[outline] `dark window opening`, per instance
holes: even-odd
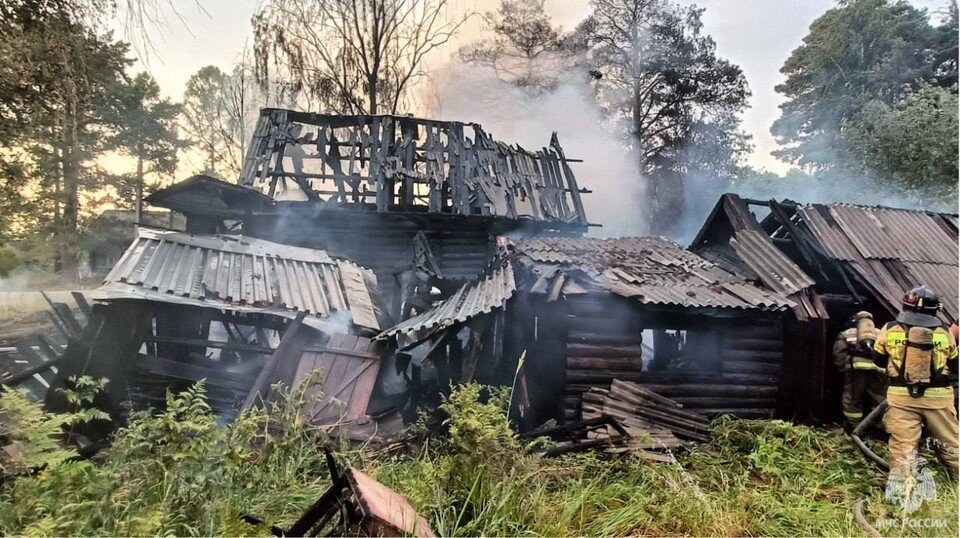
[[[681,373],[700,374],[719,373],[721,369],[721,358],[718,332],[713,331],[682,329],[645,329],[641,331],[643,359],[643,370],[652,373]]]

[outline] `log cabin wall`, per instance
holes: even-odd
[[[638,382],[663,395],[677,400],[689,409],[713,416],[729,413],[741,417],[773,417],[777,410],[781,366],[783,361],[782,314],[744,311],[689,309],[660,309],[608,294],[588,294],[542,304],[537,326],[557,332],[553,339],[563,343],[558,346],[547,341],[532,346],[533,351],[528,360],[542,363],[539,367],[531,365],[531,379],[537,387],[532,393],[554,393],[552,418],[574,421],[581,418],[581,395],[592,387],[608,387],[614,378]],[[554,380],[547,372],[552,367],[563,371],[563,375]],[[551,405],[540,404],[538,419]],[[672,352],[678,341],[682,342],[681,353]],[[550,314],[564,318],[546,323]]]

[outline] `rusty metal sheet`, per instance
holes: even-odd
[[[485,277],[471,283],[464,284],[450,297],[433,308],[400,323],[380,333],[376,338],[383,339],[396,335],[428,330],[433,331],[439,330],[502,307],[516,289],[512,265],[507,262],[493,268]]]
[[[341,312],[359,326],[378,330],[376,295],[375,278],[368,270],[346,261],[332,259],[324,251],[290,246],[242,236],[195,235],[177,232],[140,228],[136,239],[105,279],[103,288],[94,293],[94,298],[104,299],[137,298],[247,311],[279,312],[287,317],[302,310],[317,319],[326,319]]]

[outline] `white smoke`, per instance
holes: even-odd
[[[532,93],[498,78],[492,69],[454,62],[433,75],[438,94],[437,118],[478,123],[494,137],[508,143],[515,143],[531,151],[548,145],[552,132],[556,131],[567,158],[584,160],[571,164],[579,186],[594,192],[582,196],[587,217],[591,223],[601,224],[602,228],[591,228],[588,235],[602,237],[641,235],[646,231],[640,210],[645,190],[645,183],[640,172],[638,155],[624,145],[623,129],[607,120],[598,108],[593,90],[585,80],[574,75],[563,76],[553,90]]]

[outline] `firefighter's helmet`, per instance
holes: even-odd
[[[897,320],[910,325],[918,326],[931,327],[939,326],[940,322],[936,316],[940,308],[940,303],[939,298],[935,291],[925,285],[921,285],[911,289],[904,295],[902,303],[902,310]]]
[[[903,309],[911,311],[931,315],[936,315],[940,307],[940,303],[938,295],[933,290],[926,286],[921,285],[911,289],[905,295],[903,299]]]

